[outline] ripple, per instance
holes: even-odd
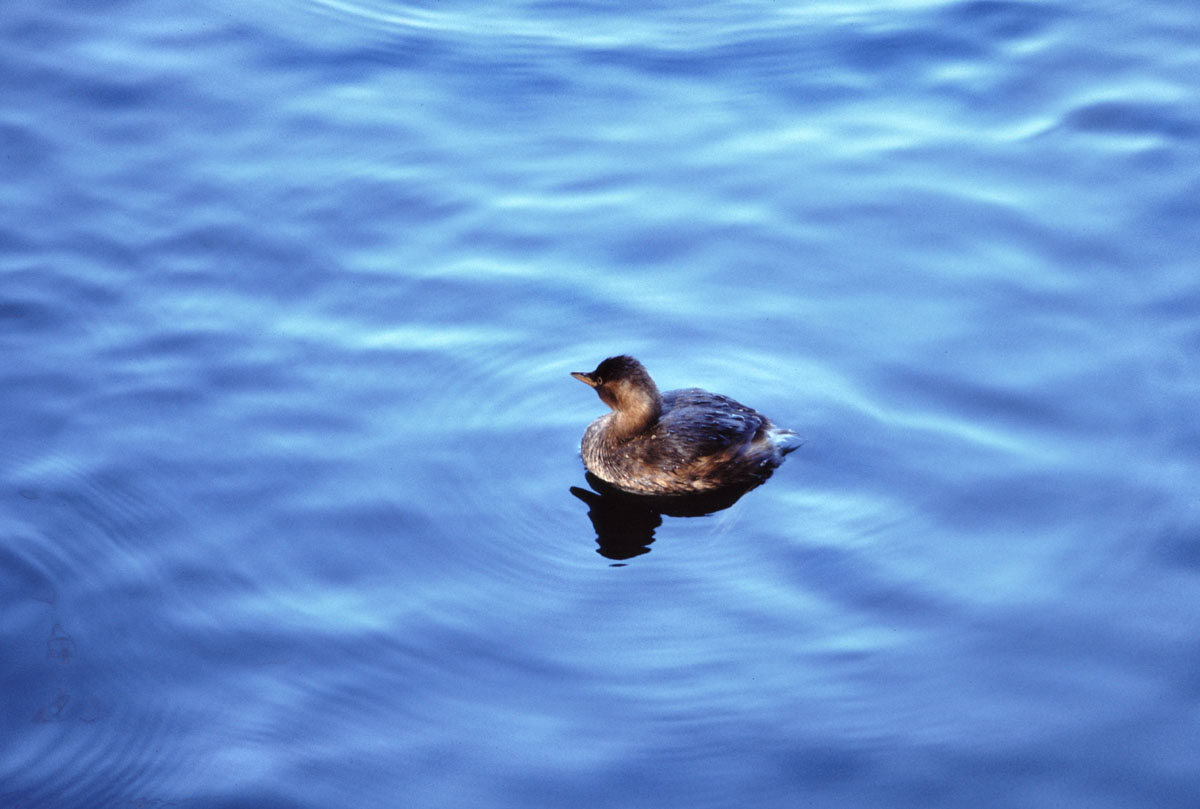
[[[9,614],[24,616],[20,632],[9,636],[7,646],[23,680],[12,691],[21,697],[11,705],[24,716],[12,717],[40,730],[29,735],[37,763],[10,784],[21,800],[104,801],[142,793],[162,765],[164,740],[178,731],[177,710],[166,704],[147,704],[139,698],[162,688],[164,672],[158,664],[163,639],[170,635],[172,600],[162,588],[171,578],[156,539],[177,529],[178,519],[163,505],[162,494],[134,485],[124,469],[99,470],[75,458],[42,455],[27,458],[9,474],[21,491],[19,514],[29,527],[17,545],[8,537],[5,592],[25,601]],[[40,777],[58,771],[74,771],[71,781]],[[22,787],[39,781],[50,786],[38,789]],[[133,645],[126,639],[131,630],[138,641]]]
[[[0,292],[0,336],[40,356],[50,348],[43,341],[46,332],[53,332],[59,337],[57,342],[69,344],[69,339],[83,335],[86,329],[97,325],[106,310],[119,300],[119,296],[102,285],[50,267],[37,266],[6,272],[4,292]],[[23,369],[10,367],[6,373],[19,372]]]
[[[1069,129],[1086,133],[1129,136],[1156,135],[1176,139],[1192,139],[1200,130],[1200,119],[1182,115],[1178,105],[1171,105],[1114,100],[1091,102],[1074,108],[1063,116],[1063,125]]]
[[[970,29],[987,38],[1003,40],[1020,40],[1042,35],[1051,24],[1065,16],[1066,11],[1051,4],[1031,2],[1010,2],[1006,0],[969,0],[948,5],[943,14],[956,27]]]
[[[0,123],[0,153],[5,159],[5,165],[13,172],[12,179],[53,171],[51,165],[55,150],[50,142],[38,129],[28,126]]]
[[[15,547],[18,541],[14,536],[9,535],[5,537],[5,547],[0,548],[0,571],[2,571],[4,583],[3,591],[14,603],[22,599],[29,599],[46,604],[53,605],[58,598],[50,571],[41,560],[26,556],[29,550],[18,552]],[[33,544],[27,539],[22,542],[23,545]]]

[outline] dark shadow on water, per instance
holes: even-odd
[[[662,523],[663,516],[680,517],[701,517],[728,508],[760,483],[696,495],[656,496],[637,495],[614,488],[588,472],[585,476],[593,491],[572,486],[570,492],[589,506],[588,515],[596,532],[599,554],[619,563],[649,552],[654,539],[654,532]]]

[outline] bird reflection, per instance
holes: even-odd
[[[662,516],[683,517],[705,516],[730,507],[746,493],[761,484],[756,482],[751,485],[695,495],[651,496],[627,493],[611,486],[589,472],[585,476],[593,491],[578,487],[571,487],[570,492],[589,506],[588,515],[597,534],[598,554],[619,563],[647,553],[654,540],[654,532],[662,523]]]

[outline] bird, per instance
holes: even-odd
[[[659,496],[706,494],[733,489],[748,489],[763,482],[802,441],[795,432],[777,426],[765,416],[727,396],[693,388],[661,392],[641,362],[627,354],[606,358],[591,372],[571,372],[571,376],[592,387],[611,411],[590,422],[581,441],[581,455],[587,471],[602,481],[626,493]]]

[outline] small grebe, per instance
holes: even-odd
[[[592,387],[612,411],[591,422],[583,437],[581,451],[586,469],[604,481],[627,492],[652,495],[694,494],[735,487],[751,487],[767,479],[786,454],[801,445],[797,434],[776,426],[766,417],[728,397],[694,388],[661,393],[641,363],[628,355],[606,358],[592,373],[575,372],[571,375]]]

